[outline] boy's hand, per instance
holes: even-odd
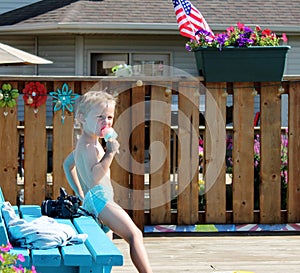
[[[119,149],[120,145],[118,141],[115,139],[110,139],[110,140],[106,142],[106,152],[111,153],[119,153]]]
[[[106,127],[101,130],[103,131],[101,131],[104,137],[105,142],[107,142],[111,139],[115,139],[119,136],[118,135],[112,127]]]

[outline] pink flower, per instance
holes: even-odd
[[[286,33],[283,33],[282,35],[282,39],[284,42],[288,42],[288,37],[287,39]]]
[[[228,35],[229,35],[235,31],[233,30],[235,30],[233,26],[231,26],[227,28],[227,31]]]
[[[24,256],[22,254],[18,254],[17,258],[20,262],[24,262],[25,260]]]
[[[238,21],[237,26],[240,31],[243,31],[245,26],[245,25],[239,22]]]
[[[6,252],[10,252],[8,251],[13,248],[11,244],[9,242],[6,246],[2,246],[0,247],[0,251]]]
[[[256,31],[261,31],[261,28],[258,24],[255,28]]]
[[[266,29],[262,31],[262,34],[266,36],[271,36],[272,32],[270,29]]]
[[[31,273],[37,273],[37,272],[34,266],[32,266],[32,270],[29,270],[25,268],[20,264],[16,265],[17,261],[24,262],[25,260],[24,256],[21,254],[16,255],[12,253],[9,253],[9,250],[13,248],[11,244],[9,243],[8,245],[0,247],[0,273],[3,272],[11,272],[22,273],[26,272]]]

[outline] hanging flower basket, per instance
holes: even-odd
[[[215,35],[209,31],[202,29],[198,30],[195,34],[195,38],[186,43],[186,49],[190,51],[194,52],[199,76],[203,76],[206,82],[258,82],[265,81],[269,82],[282,80],[285,67],[287,52],[291,47],[287,45],[280,45],[281,42],[287,42],[287,36],[283,33],[281,38],[269,29],[262,30],[258,25],[253,29],[237,22],[237,26],[227,28],[226,32]]]
[[[201,47],[193,49],[195,55],[197,68],[199,75],[204,77],[205,81],[210,82],[274,82],[281,81],[282,79],[285,67],[287,53],[291,46],[284,45],[282,46],[271,46],[231,47],[224,47],[221,51],[217,48],[207,47]]]

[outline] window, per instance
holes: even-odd
[[[91,76],[109,76],[113,75],[112,68],[117,65],[126,64],[132,66],[133,75],[148,76],[165,76],[170,74],[169,68],[170,62],[170,54],[140,53],[125,53],[121,54],[117,53],[93,53],[91,56]]]
[[[133,73],[137,75],[148,76],[162,76],[169,75],[169,72],[170,58],[169,54],[132,54]]]
[[[113,75],[112,70],[113,67],[117,65],[124,64],[128,64],[128,54],[119,54],[115,53],[117,54],[92,54],[91,57],[91,75],[94,76],[109,76]]]

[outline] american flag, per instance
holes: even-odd
[[[207,31],[210,32],[212,37],[214,36],[214,35],[211,29],[202,15],[199,10],[196,9],[190,1],[186,0],[173,0],[173,3],[175,11],[176,17],[181,35],[192,39],[197,40],[197,36],[196,38],[195,34],[197,31],[202,29]]]

